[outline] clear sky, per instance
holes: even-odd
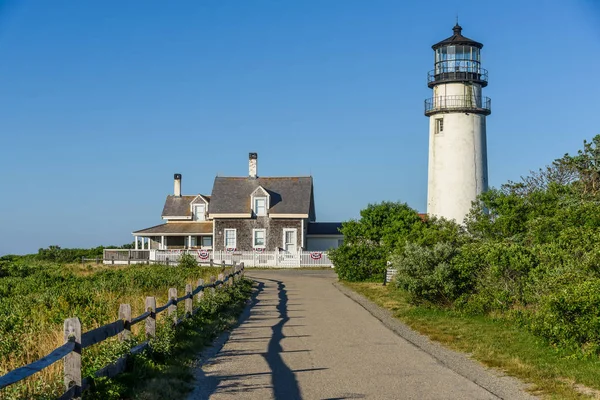
[[[408,1],[384,0],[220,1],[61,1],[0,1],[0,253],[29,253],[54,244],[64,247],[84,247],[132,242],[131,231],[159,224],[165,196],[173,191],[173,173],[183,173],[183,194],[210,193],[215,175],[246,176],[248,152],[258,152],[259,176],[314,175],[317,220],[334,221],[356,218],[367,204],[387,200],[406,202],[420,211],[426,211],[428,120],[423,114],[423,101],[432,95],[426,84],[427,72],[433,68],[433,44],[451,35],[457,13],[465,36],[483,43],[483,67],[489,70],[489,85],[483,92],[492,99],[492,112],[487,121],[490,184],[497,187],[582,146],[582,141],[600,133],[600,0]]]

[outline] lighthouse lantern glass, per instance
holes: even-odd
[[[449,46],[443,46],[435,50],[435,74],[449,73],[456,72],[480,73],[480,49],[474,46],[462,45],[453,45]]]

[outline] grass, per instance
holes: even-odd
[[[450,311],[411,305],[408,301],[406,294],[390,285],[384,287],[381,283],[362,282],[358,283],[343,282],[346,286],[370,299],[377,304],[393,312],[394,316],[415,330],[450,348],[467,354],[487,366],[495,368],[528,383],[530,392],[547,399],[571,399],[600,398],[600,359],[580,359],[565,351],[551,347],[546,342],[510,321],[482,316],[469,316]]]
[[[201,311],[192,318],[185,321],[175,329],[163,325],[163,338],[168,337],[169,345],[165,350],[165,338],[155,346],[155,352],[148,352],[133,358],[129,371],[113,379],[102,379],[96,381],[94,390],[86,394],[87,399],[105,400],[126,398],[130,399],[147,400],[175,399],[184,398],[193,388],[193,375],[199,353],[205,346],[210,345],[219,334],[235,325],[252,290],[252,282],[245,279],[234,288],[227,288],[212,298],[208,297],[201,307]],[[164,330],[170,330],[171,335],[164,335]]]
[[[131,303],[133,317],[143,313],[145,296],[156,296],[158,306],[167,302],[168,287],[177,287],[179,296],[183,295],[186,282],[195,285],[199,278],[205,279],[220,272],[220,268],[197,267],[189,268],[148,265],[116,266],[74,263],[66,264],[23,260],[0,262],[0,375],[41,358],[63,343],[62,326],[64,319],[75,316],[80,317],[83,332],[118,319],[119,303]],[[27,379],[0,391],[0,399],[31,398],[41,399],[53,398],[62,391],[62,363],[58,362]],[[124,350],[114,337],[83,351],[83,364],[84,372],[90,373],[118,357]],[[143,329],[143,323],[133,327],[133,334],[139,334]],[[166,313],[159,315],[159,320],[166,318]]]

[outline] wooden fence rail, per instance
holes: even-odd
[[[209,284],[205,284],[202,278],[198,280],[196,288],[192,289],[192,285],[187,284],[185,288],[185,294],[178,298],[176,288],[170,288],[168,292],[169,298],[168,302],[160,307],[156,307],[156,297],[147,297],[145,303],[145,312],[136,317],[131,318],[131,305],[122,303],[119,309],[119,320],[86,332],[82,334],[79,318],[69,318],[64,321],[64,337],[65,343],[46,356],[32,363],[9,372],[0,377],[0,390],[33,375],[64,358],[63,370],[65,391],[58,399],[66,399],[80,398],[83,392],[90,384],[90,378],[82,379],[81,350],[117,335],[121,341],[130,339],[132,326],[145,320],[145,331],[147,339],[155,337],[156,333],[156,315],[167,310],[175,326],[200,311],[200,307],[193,309],[193,299],[195,295],[198,302],[204,298],[204,290],[208,288],[213,295],[216,288],[220,288],[225,285],[233,285],[236,275],[244,276],[244,264],[237,265],[233,263],[230,274],[219,274],[218,279],[211,275]],[[95,372],[95,377],[114,377],[125,370],[127,358],[131,355],[138,354],[148,347],[150,341],[146,340],[130,349],[129,353],[107,366]],[[177,319],[177,305],[180,301],[185,303],[185,313],[181,319]]]

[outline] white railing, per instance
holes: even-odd
[[[226,264],[239,263],[243,262],[246,267],[269,267],[288,268],[311,267],[331,267],[333,266],[326,252],[320,251],[300,251],[296,252],[274,251],[265,251],[261,252],[253,251],[223,251],[201,250],[176,249],[172,250],[150,250],[150,261],[171,264],[176,264],[182,254],[192,254],[200,264],[209,264],[212,258],[214,264],[221,264],[224,260]]]

